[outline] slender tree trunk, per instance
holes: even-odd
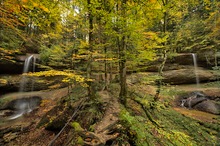
[[[120,82],[120,92],[119,96],[120,96],[121,103],[125,105],[126,103],[127,90],[126,81],[126,59],[125,50],[126,52],[125,36],[123,36],[121,42],[121,46],[119,48],[119,66]]]
[[[109,73],[108,71],[109,75],[109,83],[112,83],[113,77],[112,78],[113,75],[113,71],[112,73],[113,66],[112,68],[113,64],[114,63],[110,62],[108,63]]]
[[[93,19],[91,7],[91,1],[89,0],[87,0],[88,9],[88,13],[89,27],[88,39],[89,47],[89,51],[87,65],[87,78],[89,79],[91,78],[92,70],[92,59],[93,43],[93,32],[92,34],[93,28]],[[88,88],[88,96],[91,97],[94,95],[92,89],[91,83],[89,80],[88,85],[89,85]]]
[[[108,84],[108,74],[107,67],[108,63],[107,58],[107,49],[106,46],[104,49],[105,59],[104,63],[105,61],[105,67],[104,65],[105,71],[104,70],[105,78],[105,80],[104,78],[105,82],[105,86],[104,89],[107,90]]]
[[[167,55],[166,44],[165,42],[164,47],[162,54],[163,54],[162,57],[163,60],[159,68],[158,73],[160,78],[156,81],[157,86],[157,90],[155,95],[154,98],[155,101],[158,101],[159,99],[160,94],[161,90],[162,81],[163,69],[167,60]],[[163,21],[163,30],[164,36],[167,30],[167,12],[164,12]],[[168,3],[168,0],[162,0],[164,8]]]
[[[119,66],[120,82],[120,95],[119,93],[121,103],[125,105],[126,105],[127,88],[126,81],[126,37],[124,33],[125,32],[120,32],[122,33],[122,37],[120,41],[119,48]],[[126,27],[126,18],[125,20],[126,12],[126,6],[127,0],[123,0],[122,3],[122,12],[121,16],[122,14],[123,24],[122,22],[123,26],[121,27]]]
[[[159,100],[159,97],[161,89],[162,81],[163,69],[165,65],[167,58],[166,48],[165,50],[164,48],[163,53],[163,61],[160,66],[158,72],[159,73],[159,77],[162,77],[158,79],[156,83],[157,85],[156,96],[155,94],[154,100],[157,101]]]

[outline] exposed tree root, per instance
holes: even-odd
[[[119,135],[119,133],[115,131],[121,127],[117,125],[118,120],[118,115],[120,111],[120,105],[116,98],[110,97],[109,93],[106,91],[102,91],[98,93],[101,97],[104,103],[107,103],[107,105],[103,119],[100,122],[96,123],[95,127],[94,132],[83,131],[78,134],[83,138],[84,142],[84,144],[91,146],[105,145],[107,141],[113,140],[117,138]]]
[[[119,133],[108,134],[112,132],[109,132],[113,130],[111,129],[107,129],[109,130],[103,131],[103,133],[96,133],[87,131],[83,131],[78,133],[82,138],[84,141],[83,143],[90,146],[94,146],[105,145],[107,141],[116,139],[118,137]]]
[[[133,100],[139,104],[140,104],[146,115],[151,122],[155,125],[159,127],[161,126],[153,119],[146,106],[142,103],[140,102],[142,101],[137,100],[134,98],[131,99]],[[137,93],[133,92],[132,94],[135,94],[133,95],[138,96]]]

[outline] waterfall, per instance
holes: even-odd
[[[192,53],[193,61],[194,65],[194,69],[196,80],[197,89],[199,86],[199,80],[198,71],[197,67],[198,69],[197,62],[197,58],[196,54]]]
[[[26,101],[18,100],[15,102],[16,107],[18,107],[18,110],[10,117],[8,118],[11,120],[21,117],[23,114],[31,112],[33,110],[31,106],[29,105],[32,104],[31,101],[25,100]],[[35,70],[35,65],[36,59],[34,55],[32,55],[28,57],[25,60],[23,69],[23,73],[27,73],[31,71],[34,72]],[[27,77],[23,75],[20,82],[19,92],[23,92],[28,90],[25,88],[29,86],[28,82],[30,83],[31,81],[31,86],[29,87],[32,92],[34,88],[34,81],[32,80],[30,81]]]
[[[25,61],[23,69],[23,73],[28,73],[30,71],[35,72],[35,66],[36,58],[32,55],[28,57],[25,59]],[[28,80],[29,79],[25,76],[22,76],[22,78],[20,82],[19,92],[24,92],[27,86]],[[34,83],[35,82],[31,81],[31,91],[33,91]],[[31,68],[32,66],[32,70]]]

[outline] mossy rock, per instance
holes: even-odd
[[[84,131],[84,130],[78,122],[72,122],[71,125],[74,129],[76,132],[80,132]]]

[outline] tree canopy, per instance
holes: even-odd
[[[42,64],[51,66],[58,70],[63,69],[69,69],[77,71],[83,75],[87,74],[87,78],[92,78],[93,70],[105,72],[106,87],[107,85],[107,75],[111,72],[119,73],[121,92],[122,97],[126,96],[126,72],[132,72],[140,70],[140,66],[146,65],[146,62],[152,61],[159,58],[164,58],[159,72],[162,73],[163,68],[167,55],[174,53],[209,51],[217,52],[219,47],[220,35],[219,26],[220,28],[219,1],[197,0],[137,0],[73,0],[1,0],[0,5],[0,26],[1,30],[0,35],[0,42],[1,54],[6,54],[6,52],[17,53],[40,53]]]

